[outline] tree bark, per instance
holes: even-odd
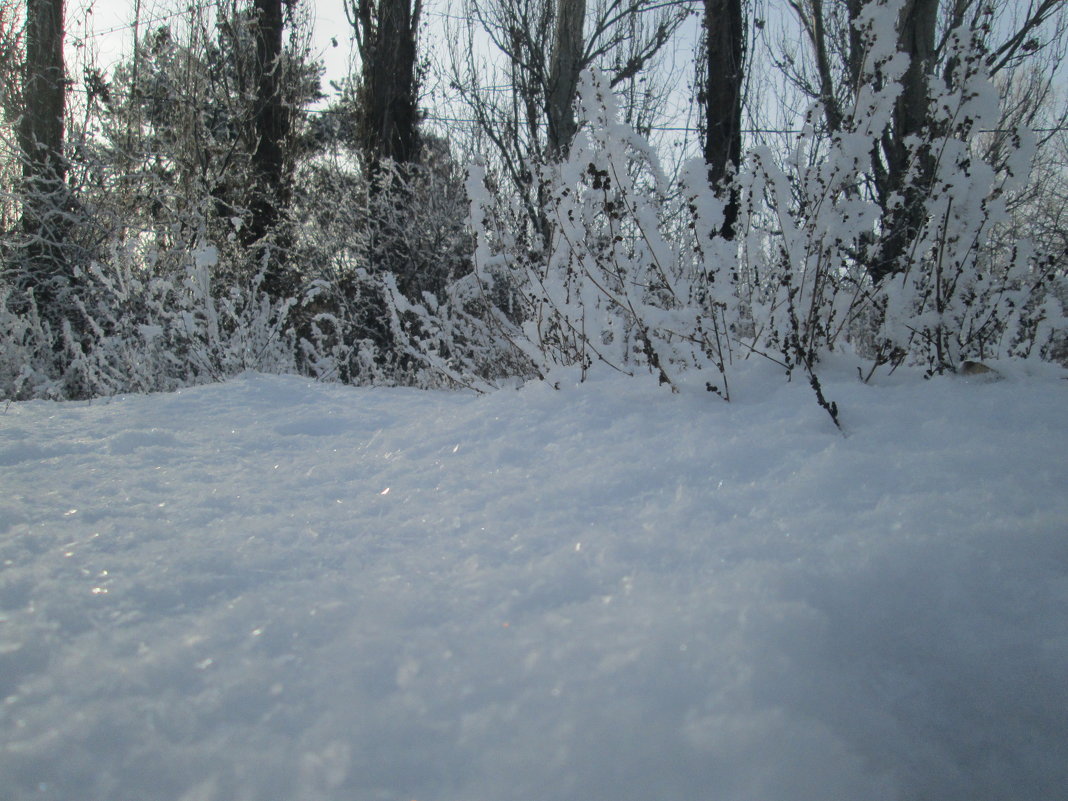
[[[551,57],[547,96],[547,148],[551,158],[562,160],[566,157],[577,128],[574,110],[574,102],[580,73],[583,65],[584,29],[586,10],[586,0],[558,0],[553,51]]]
[[[23,282],[33,289],[40,304],[46,306],[53,302],[69,277],[69,266],[66,259],[68,199],[66,189],[67,165],[63,155],[65,94],[66,90],[63,51],[64,29],[64,0],[27,0],[22,114],[18,125],[18,137],[22,160],[23,181],[22,194],[22,228],[26,241],[26,272]]]
[[[290,115],[285,106],[282,89],[282,46],[285,21],[281,0],[254,0],[255,20],[255,100],[253,118],[256,142],[251,158],[252,180],[249,223],[242,230],[245,245],[251,247],[274,244],[267,266],[264,289],[273,299],[282,299],[292,294],[293,288],[286,276],[285,255],[288,244],[282,224],[291,193],[285,148],[290,132]]]
[[[347,9],[356,37],[362,63],[362,76],[359,140],[370,173],[374,173],[380,160],[389,159],[400,164],[417,162],[419,154],[418,114],[417,36],[422,0],[378,0],[376,7],[371,0],[350,0]]]
[[[927,140],[930,135],[930,114],[928,98],[929,79],[935,64],[935,41],[939,0],[909,0],[902,9],[898,33],[898,49],[908,55],[909,65],[902,79],[902,89],[895,106],[893,131],[884,148],[886,171],[884,186],[880,187],[880,197],[884,212],[882,239],[877,255],[869,269],[870,276],[876,283],[904,269],[904,256],[924,225],[925,201],[931,187],[934,169],[933,160]],[[900,203],[894,203],[894,198],[900,198]]]
[[[741,158],[741,118],[744,71],[744,33],[741,0],[705,0],[706,72],[704,79],[704,105],[706,125],[703,153],[708,169],[709,180],[726,201],[721,234],[728,239],[733,239],[738,215],[738,193],[732,182]]]

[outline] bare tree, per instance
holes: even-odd
[[[686,0],[532,0],[468,1],[465,7],[466,26],[453,32],[451,88],[475,120],[476,134],[484,144],[482,150],[510,190],[522,199],[531,233],[544,239],[549,224],[542,210],[546,198],[536,175],[538,167],[565,157],[577,128],[574,111],[578,78],[583,70],[595,67],[605,72],[610,88],[620,90],[641,80],[676,31],[691,13]],[[635,91],[632,96],[655,104],[655,96]],[[483,58],[486,48],[475,45],[487,41],[493,54]],[[647,116],[625,108],[627,118]]]

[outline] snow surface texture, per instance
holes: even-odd
[[[732,405],[691,388],[674,397],[643,380],[604,379],[555,391],[542,384],[485,396],[316,385],[297,378],[250,375],[223,385],[103,402],[10,404],[0,420],[0,798],[81,801],[328,799],[339,801],[753,801],[1054,799],[1068,793],[1068,382],[1046,375],[1010,375],[1003,381],[907,378],[870,387],[842,375],[823,380],[851,435],[840,437],[805,385],[751,371],[732,386]]]

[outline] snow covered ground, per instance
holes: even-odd
[[[32,402],[0,407],[0,799],[83,801],[412,801],[820,801],[1052,799],[1068,795],[1068,385],[1052,373],[1006,367],[1003,381],[899,376],[868,387],[842,371],[823,380],[850,434],[839,436],[802,381],[788,384],[755,366],[735,382],[732,405],[693,389],[674,397],[645,380],[602,379],[556,391],[538,384],[485,396],[318,385],[299,378],[251,375],[217,386],[88,404]]]

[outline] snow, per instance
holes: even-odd
[[[298,378],[250,374],[221,385],[89,403],[19,402],[0,410],[0,799],[235,801],[282,799],[465,801],[1052,799],[1068,788],[1068,383],[1055,374],[999,364],[1004,381],[899,376],[866,386],[836,367],[822,377],[825,393],[839,405],[848,436],[840,436],[803,381],[789,384],[753,365],[734,380],[731,405],[691,386],[674,396],[645,380],[602,377],[556,391],[540,383],[486,395],[327,386]]]

